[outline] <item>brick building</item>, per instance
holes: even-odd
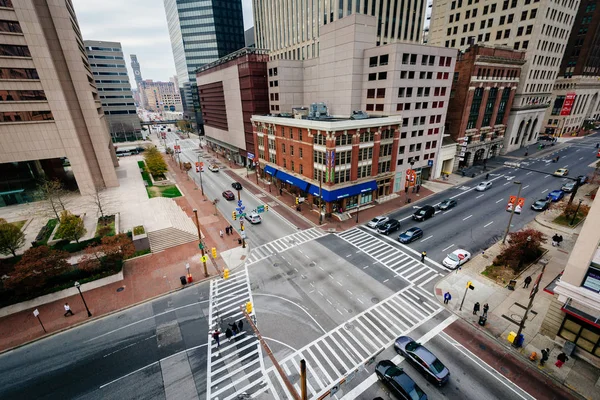
[[[454,166],[444,165],[444,171],[448,172],[482,162],[499,154],[504,142],[504,136],[510,111],[519,82],[521,67],[525,62],[525,53],[502,46],[489,46],[477,44],[459,54],[456,64],[447,115],[445,133],[449,135],[458,143]],[[527,126],[521,134],[528,135],[533,133],[532,126]]]
[[[394,184],[395,174],[402,116],[360,119],[340,118],[320,118],[313,115],[314,119],[277,116],[252,116],[254,129],[255,149],[259,164],[259,173],[271,182],[277,189],[282,188],[305,198],[309,204],[319,206],[319,192],[322,198],[324,211],[328,213],[355,208],[392,193]],[[325,106],[312,104],[310,109],[319,107],[323,110]],[[298,114],[306,113],[303,108]]]

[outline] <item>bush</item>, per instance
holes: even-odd
[[[61,213],[60,219],[60,223],[59,227],[57,231],[56,237],[62,239],[68,239],[69,241],[73,241],[79,242],[79,238],[80,239],[86,234],[86,230],[82,219],[81,218],[70,213],[70,212],[66,210]]]
[[[493,264],[497,266],[505,265],[511,268],[515,274],[519,273],[525,266],[539,258],[543,254],[543,250],[540,244],[546,241],[545,236],[540,232],[533,229],[527,229],[520,231],[511,233],[508,241],[509,245],[496,257]]]
[[[20,249],[25,243],[25,236],[19,227],[11,223],[6,222],[4,219],[0,219],[0,254],[7,255],[11,254],[16,257],[16,251]]]
[[[133,229],[133,234],[136,235],[140,235],[145,233],[145,231],[144,227],[140,225],[141,226],[135,226]]]
[[[67,271],[70,265],[66,260],[68,256],[68,252],[53,249],[47,246],[40,246],[26,250],[20,261],[17,263],[13,272],[8,279],[5,280],[4,284],[6,288],[11,289],[18,293],[24,293],[42,288],[52,279],[62,274]]]

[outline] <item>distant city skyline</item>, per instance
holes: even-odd
[[[170,78],[176,74],[174,61],[168,31],[163,0],[129,0],[125,3],[121,0],[104,0],[99,3],[86,0],[72,0],[84,40],[116,41],[121,43],[126,61],[130,81],[135,87],[135,80],[130,65],[130,54],[136,54],[141,67],[142,75],[145,79],[168,82]],[[246,30],[253,26],[252,7],[252,0],[242,0],[244,10],[244,26]]]

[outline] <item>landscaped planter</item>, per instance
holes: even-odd
[[[153,185],[156,186],[168,186],[174,184],[165,176],[163,176],[165,177],[158,180],[154,179],[156,178],[151,174],[149,174],[151,180]]]
[[[58,223],[55,228],[50,237],[50,239],[47,243],[48,246],[52,246],[64,239],[59,238],[55,238],[55,236],[60,225],[60,223]],[[84,213],[78,216],[83,221],[85,221],[85,218],[86,214]],[[75,241],[70,241],[73,242]]]
[[[134,227],[132,231],[132,239],[136,251],[146,250],[150,249],[150,245],[146,230],[142,225]]]

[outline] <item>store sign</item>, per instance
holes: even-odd
[[[590,266],[590,267],[586,275],[582,286],[597,293],[600,293],[600,269],[595,268]]]
[[[561,116],[567,116],[571,114],[572,108],[576,97],[576,93],[567,93],[560,113]]]

